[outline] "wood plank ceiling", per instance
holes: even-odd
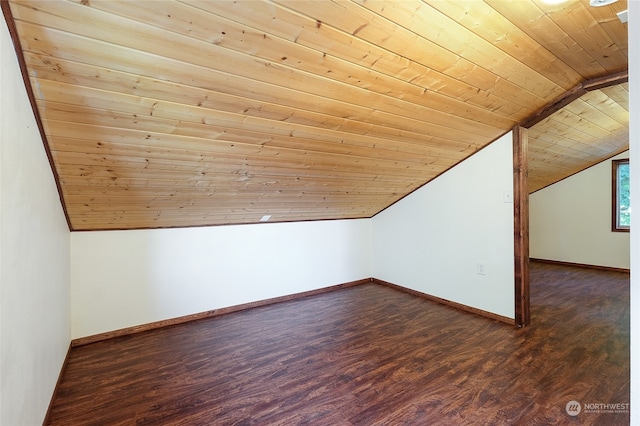
[[[624,83],[589,91],[543,120],[529,128],[529,191],[534,192],[576,173],[628,149],[629,145],[629,130],[628,83]]]
[[[625,0],[603,7],[590,7],[588,0],[570,0],[555,6],[538,0],[432,1],[316,1],[294,0],[254,1],[97,1],[11,1],[2,7],[22,57],[72,230],[122,229],[253,223],[270,214],[272,222],[371,217],[469,156],[585,81],[627,70],[627,27],[615,15],[627,7]],[[617,137],[592,146],[571,141],[570,132],[612,99],[620,106],[628,88],[624,85],[590,95],[532,128],[532,172],[542,171],[557,180],[573,172],[621,151],[623,132],[609,115],[605,125],[593,117],[602,133],[611,132]],[[568,152],[578,159],[567,168],[563,166]],[[549,184],[535,176],[535,186]]]

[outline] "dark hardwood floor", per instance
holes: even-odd
[[[473,425],[628,424],[629,382],[629,274],[536,263],[531,264],[532,325],[524,330],[432,302],[375,283],[359,285],[324,294],[72,348],[66,368],[52,406],[48,425],[272,425],[433,425]],[[582,411],[576,416],[568,416],[565,405],[572,400],[580,402]]]

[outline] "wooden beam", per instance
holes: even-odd
[[[522,122],[520,126],[524,128],[529,128],[545,119],[588,92],[586,91],[581,83],[570,90],[550,104],[546,106]]]
[[[525,128],[529,128],[550,116],[590,91],[596,90],[628,82],[628,71],[626,70],[612,74],[586,80],[571,89],[551,103],[535,113],[522,122],[520,126]]]
[[[524,327],[530,324],[529,264],[529,213],[528,172],[528,130],[517,125],[513,129],[514,199],[514,243],[515,281],[515,322],[518,327]]]
[[[582,87],[587,91],[591,91],[600,89],[624,83],[628,82],[628,69],[620,72],[587,80],[582,83]]]

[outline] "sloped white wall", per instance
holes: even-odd
[[[625,232],[611,232],[612,160],[607,160],[530,195],[530,257],[535,258],[601,266],[624,268],[630,268],[630,234]],[[613,159],[629,158],[629,153],[625,152]]]
[[[371,233],[370,220],[365,219],[192,228],[130,231],[77,232],[72,234],[72,336],[76,338],[225,307],[307,291],[370,277],[370,259]]]
[[[514,319],[514,223],[512,202],[505,202],[505,193],[513,195],[512,133],[510,132],[460,164],[379,214],[373,218],[373,276],[380,279],[425,293]],[[484,263],[486,275],[477,274],[478,262]]]
[[[0,24],[0,262],[0,425],[14,426],[42,424],[55,385],[70,342],[70,288],[69,232],[61,207],[55,183],[25,90],[7,27],[3,19]]]

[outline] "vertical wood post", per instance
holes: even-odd
[[[515,270],[515,322],[518,327],[524,327],[530,324],[529,264],[529,203],[528,180],[528,129],[517,125],[513,129],[513,156],[514,178],[514,248]]]

